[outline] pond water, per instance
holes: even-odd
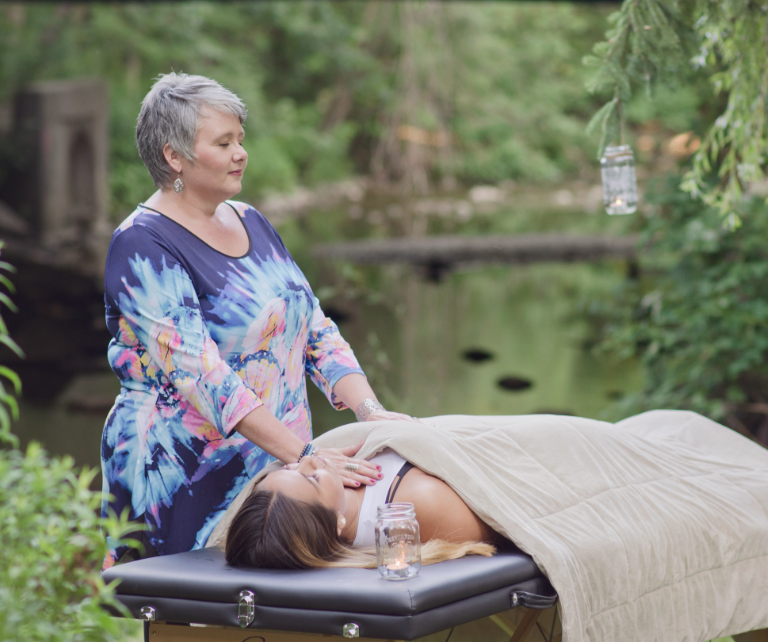
[[[579,311],[580,303],[608,290],[626,277],[626,264],[608,261],[598,264],[541,264],[529,266],[490,266],[449,273],[438,283],[431,282],[407,265],[360,267],[319,263],[311,258],[310,247],[319,240],[339,240],[339,229],[352,230],[346,237],[368,234],[371,230],[360,229],[359,212],[355,209],[353,224],[345,208],[285,224],[279,229],[331,316],[336,318],[345,337],[352,345],[383,403],[390,408],[418,416],[441,414],[517,414],[547,412],[611,419],[610,403],[623,394],[640,390],[644,378],[638,365],[595,357],[588,349],[589,326]],[[109,401],[119,390],[115,376],[108,372],[77,376],[54,403],[43,407],[23,400],[14,430],[24,444],[35,438],[53,454],[71,454],[79,465],[99,466],[100,436]],[[528,231],[535,224],[535,229],[567,229],[576,220],[581,231],[585,227],[600,231],[611,223],[600,223],[596,216],[576,218],[561,209],[535,219],[518,209],[514,217],[499,215],[489,231]],[[315,386],[309,386],[315,434],[355,419],[351,411],[335,412]],[[489,232],[488,223],[468,222],[459,233]]]
[[[609,419],[611,402],[622,395],[642,388],[642,371],[633,363],[598,358],[589,351],[589,326],[578,312],[580,302],[624,277],[619,265],[587,266],[540,265],[525,267],[495,267],[454,274],[438,285],[424,280],[406,268],[377,269],[387,303],[337,302],[345,319],[339,326],[356,351],[385,406],[421,417],[439,414],[513,414],[544,413],[570,414]],[[328,409],[319,394],[312,397],[316,433],[338,424],[340,414]]]

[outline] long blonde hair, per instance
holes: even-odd
[[[233,519],[228,531],[225,549],[226,560],[232,566],[285,569],[327,568],[336,567],[376,568],[376,550],[353,548],[345,543],[337,534],[337,516],[333,510],[318,503],[308,503],[292,499],[277,491],[256,489],[243,504]],[[492,556],[495,552],[494,546],[480,542],[453,543],[442,540],[432,540],[422,545],[422,564],[426,565],[470,555]]]

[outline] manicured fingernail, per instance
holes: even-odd
[[[379,480],[380,479],[384,476],[380,473],[378,475]]]
[[[370,481],[370,485],[374,485],[376,483],[375,480],[371,479]]]
[[[360,486],[360,482],[356,482],[358,481],[355,482],[356,486]]]
[[[382,469],[381,466],[377,465],[376,468],[380,471]]]

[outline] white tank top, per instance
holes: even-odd
[[[365,488],[363,499],[361,503],[356,535],[352,547],[372,547],[376,544],[374,530],[377,519],[377,508],[386,503],[387,495],[394,479],[406,460],[393,450],[386,448],[368,461],[381,467],[382,478],[373,485]]]

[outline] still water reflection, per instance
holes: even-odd
[[[340,328],[354,347],[386,406],[419,416],[438,414],[520,414],[545,412],[609,418],[610,399],[642,388],[642,372],[636,364],[596,358],[586,347],[589,327],[578,313],[579,302],[611,286],[624,276],[620,265],[541,265],[525,267],[491,267],[451,275],[438,285],[424,281],[405,267],[382,269],[378,279],[388,304],[355,304],[338,297],[331,302],[349,316]],[[316,433],[337,424],[338,414],[314,403]]]

